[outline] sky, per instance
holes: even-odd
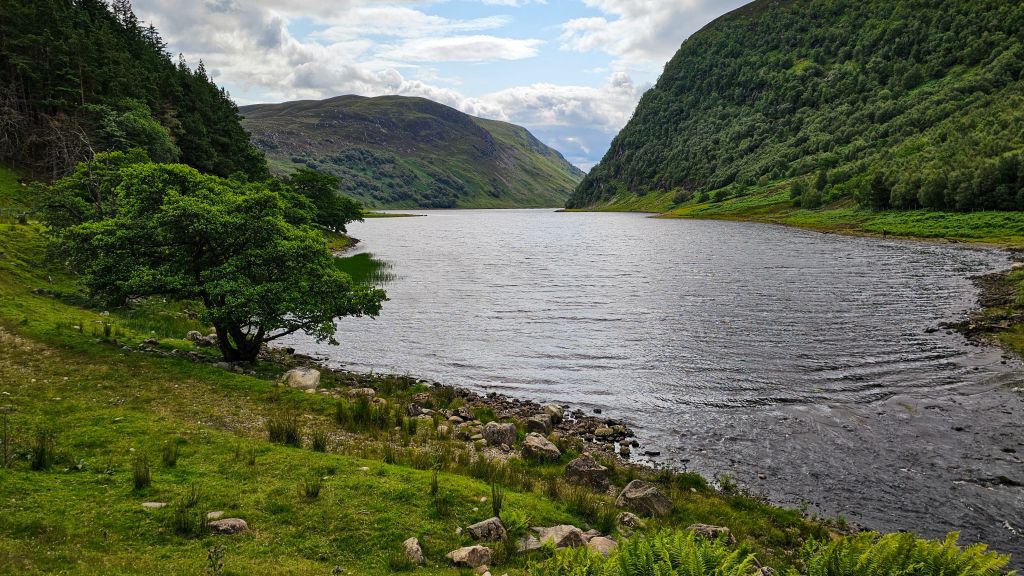
[[[642,94],[654,84],[665,64],[689,35],[746,0],[133,0],[139,18],[156,26],[173,54],[182,53],[194,68],[201,59],[216,83],[226,88],[239,105],[325,98],[348,94],[371,96],[396,94],[429,98],[473,115],[520,124],[586,171],[601,159],[614,135],[626,124]]]

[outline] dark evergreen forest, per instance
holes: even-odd
[[[181,162],[213,175],[226,176],[240,173],[254,180],[268,176],[264,155],[250,144],[249,135],[240,127],[238,110],[227,93],[212,82],[201,62],[192,70],[182,58],[174,59],[154,27],[139,22],[127,0],[114,0],[111,5],[101,0],[0,0],[0,161],[19,166],[37,177],[52,179],[68,174],[77,163],[99,152],[143,148],[155,162]]]

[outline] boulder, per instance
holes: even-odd
[[[526,422],[527,431],[539,433],[546,436],[552,432],[553,426],[551,416],[547,414],[542,414],[529,417]]]
[[[561,457],[561,452],[556,446],[539,433],[530,433],[525,438],[523,444],[523,453],[524,457],[555,461]]]
[[[598,536],[590,539],[587,543],[587,548],[606,557],[610,555],[617,547],[617,543],[613,539],[602,536]]]
[[[423,409],[420,405],[415,403],[410,403],[407,408],[407,415],[410,417],[415,417],[423,415]]]
[[[530,535],[522,537],[518,542],[517,549],[520,552],[531,552],[542,548],[542,543],[535,536]]]
[[[474,420],[474,414],[469,408],[465,407],[458,407],[453,411],[453,415],[458,417],[465,421],[469,421]]]
[[[594,435],[597,439],[604,440],[611,440],[616,434],[614,430],[610,427],[604,426],[605,427],[600,427],[594,430]]]
[[[411,537],[403,542],[403,551],[405,556],[411,563],[421,566],[425,564],[425,558],[419,542],[417,538]]]
[[[376,391],[372,388],[357,388],[351,389],[348,393],[349,397],[353,398],[357,398],[362,397],[369,399],[373,399],[376,395]]]
[[[559,525],[548,528],[542,528],[538,529],[538,540],[543,544],[550,542],[557,548],[580,547],[586,544],[582,530],[572,525]]]
[[[468,526],[467,531],[474,540],[490,542],[504,540],[507,535],[505,528],[500,519],[496,517],[491,518]]]
[[[459,566],[474,568],[490,563],[491,557],[491,550],[485,546],[477,545],[475,546],[465,547],[449,552],[446,556],[454,565]]]
[[[504,424],[496,422],[489,422],[483,427],[482,435],[489,445],[497,446],[504,445],[510,446],[514,445],[517,435],[516,427],[512,424],[508,423]]]
[[[549,415],[553,424],[557,425],[561,423],[564,417],[564,410],[560,405],[551,404],[544,407],[545,414]]]
[[[597,462],[590,454],[585,453],[580,456],[569,463],[566,468],[565,475],[566,480],[570,483],[592,487],[597,490],[604,491],[609,488],[608,469]]]
[[[302,390],[315,390],[319,387],[321,375],[320,371],[310,368],[295,368],[285,373],[281,379],[284,384],[289,387]]]
[[[629,512],[621,512],[617,518],[617,522],[620,526],[633,529],[642,528],[643,524],[642,520],[634,514]]]
[[[248,530],[248,526],[245,520],[237,518],[230,518],[211,521],[207,525],[214,534],[228,535],[237,534]]]
[[[657,485],[641,480],[632,480],[622,491],[616,501],[616,506],[628,509],[638,514],[650,516],[660,516],[667,515],[673,509],[673,503],[661,490]]]
[[[218,520],[222,519],[224,515],[224,511],[212,511],[208,512],[206,517],[208,521]]]
[[[186,336],[186,340],[194,342],[198,342],[205,338],[200,332],[196,331],[189,331]]]
[[[703,524],[694,524],[687,527],[687,530],[692,532],[698,536],[708,540],[716,540],[723,539],[728,545],[734,545],[736,541],[732,534],[730,529],[726,527]]]

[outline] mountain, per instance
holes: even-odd
[[[252,132],[254,144],[265,152],[273,172],[284,174],[304,165],[340,177],[342,191],[372,207],[473,208],[561,206],[583,174],[556,151],[540,142],[526,129],[511,124],[473,117],[428,99],[394,96],[376,97],[342,96],[320,101],[304,101],[242,107],[243,126]]]
[[[661,193],[678,204],[724,201],[776,183],[790,187],[794,202],[810,209],[823,204],[856,202],[873,209],[1024,210],[1024,3],[1001,0],[802,0],[759,0],[718,19],[685,41],[599,164],[587,176],[566,203],[570,208],[635,204],[647,194]]]

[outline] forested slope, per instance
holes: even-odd
[[[393,96],[378,97],[342,96],[320,101],[304,101],[243,107],[244,126],[253,132],[254,143],[265,152],[274,171],[284,176],[303,165],[339,177],[342,192],[374,207],[467,208],[540,207],[560,206],[584,174],[523,127],[471,116],[428,99]]]
[[[212,83],[201,62],[193,72],[180,57],[175,63],[156,30],[137,21],[127,0],[114,0],[111,6],[101,0],[0,0],[0,161],[17,165],[40,177],[53,178],[66,174],[80,161],[102,151],[143,148],[155,162],[181,162],[213,175],[227,176],[240,171],[255,179],[267,175],[264,157],[251,143],[239,123],[237,109],[225,91]]]
[[[792,178],[795,203],[812,207],[850,197],[871,208],[928,208],[963,211],[1024,210],[1024,3],[999,0],[806,0],[758,0],[713,22],[687,40],[666,67],[656,86],[643,97],[632,119],[615,139],[602,162],[591,171],[567,202],[570,209],[629,201],[652,192],[674,192],[676,202],[719,201],[746,194],[752,187]]]

